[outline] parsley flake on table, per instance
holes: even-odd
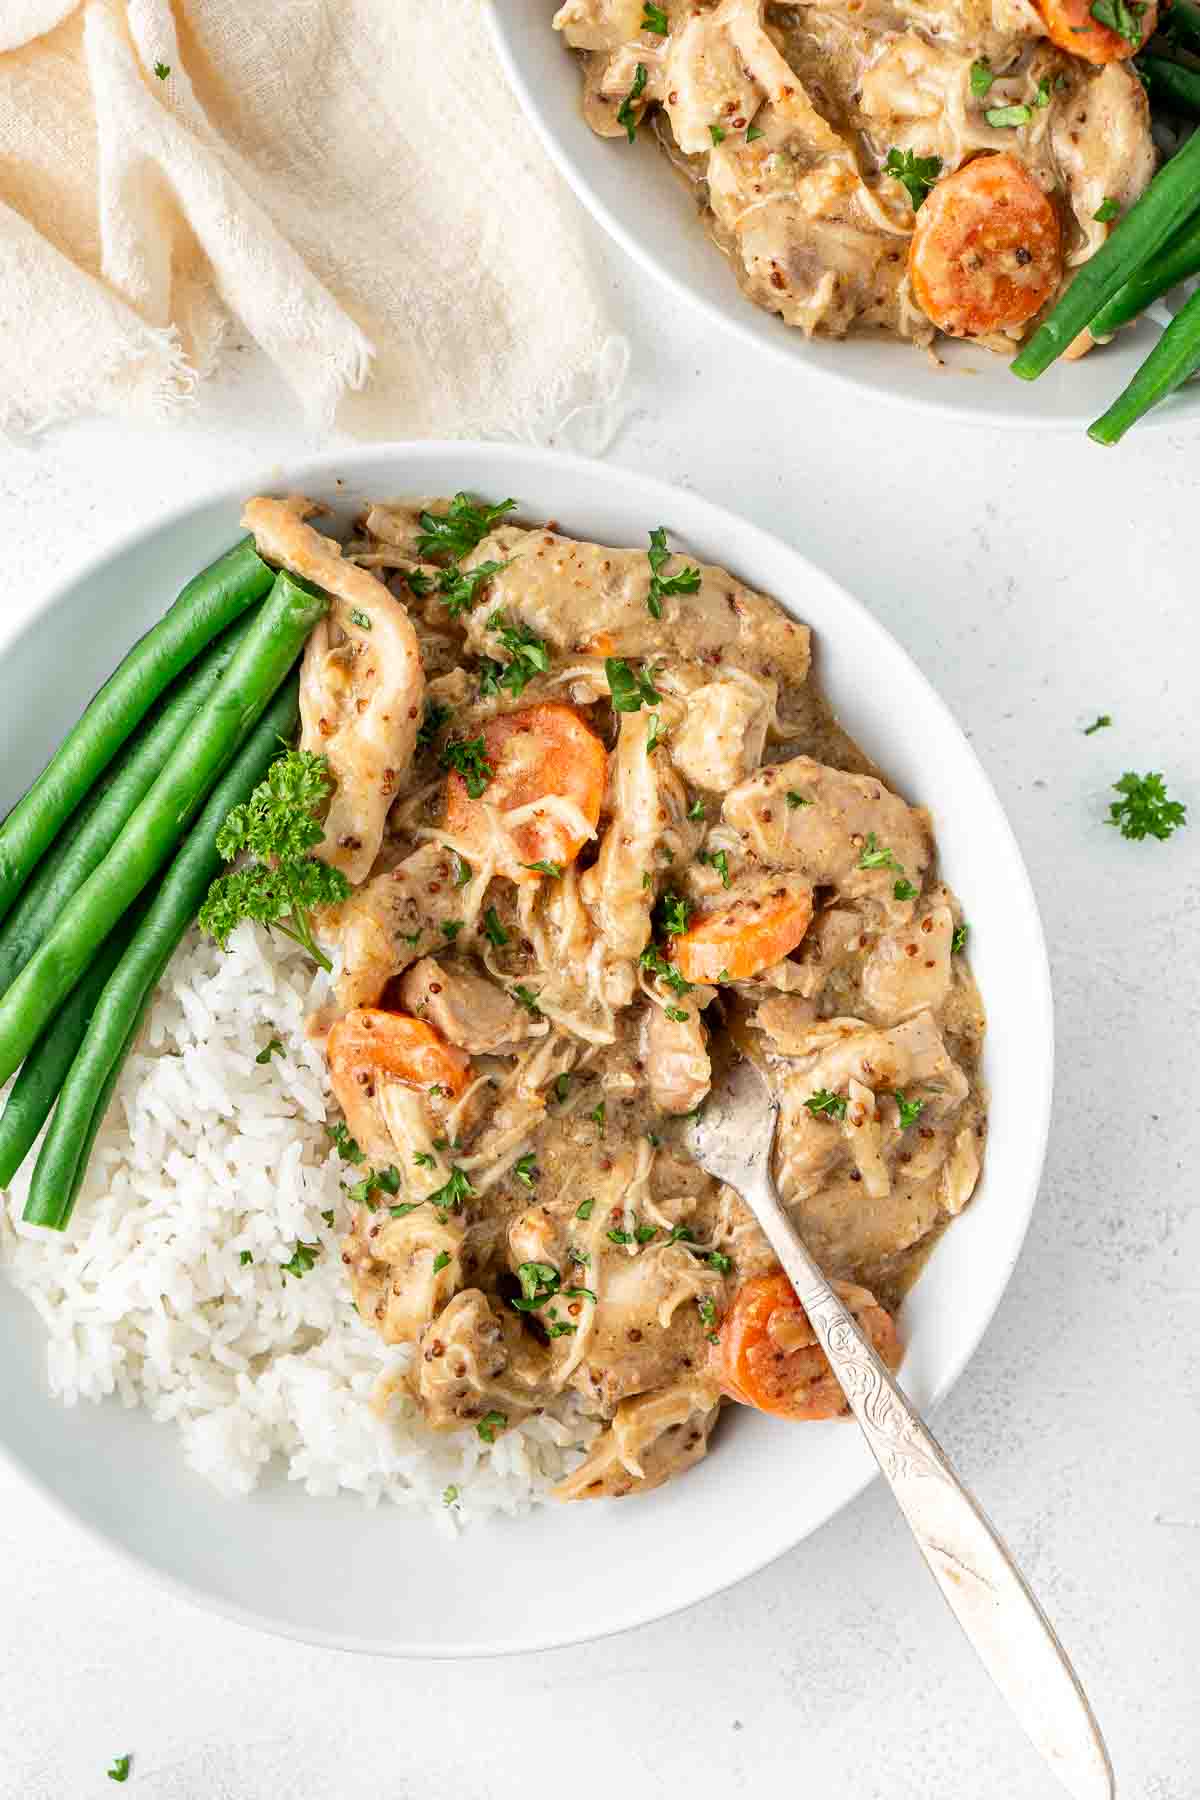
[[[660,526],[650,531],[650,546],[647,552],[651,576],[646,608],[653,618],[662,618],[662,600],[666,597],[697,592],[701,584],[700,570],[688,564],[672,576],[663,576],[661,572],[671,555],[667,542],[666,528]]]
[[[1152,772],[1142,776],[1127,771],[1113,786],[1120,798],[1110,804],[1109,816],[1106,822],[1118,828],[1124,838],[1140,841],[1150,836],[1163,842],[1188,821],[1184,803],[1168,799],[1162,773]]]
[[[925,157],[917,156],[910,148],[903,151],[893,148],[888,153],[883,166],[883,172],[900,182],[908,192],[914,213],[921,207],[941,173],[943,160],[936,155]]]
[[[111,1766],[106,1772],[109,1779],[118,1783],[126,1782],[130,1774],[132,1759],[131,1755],[123,1755],[115,1758]],[[164,65],[156,65],[156,74],[159,68]]]
[[[1112,716],[1105,714],[1097,716],[1093,723],[1083,729],[1083,735],[1092,735],[1101,729],[1111,727],[1113,723]]]
[[[639,62],[635,68],[634,80],[616,115],[617,123],[625,128],[628,140],[631,144],[635,141],[638,125],[638,116],[634,110],[640,100],[646,85],[648,74],[646,66]]]
[[[239,1264],[242,1266],[249,1266],[253,1264],[254,1260],[252,1252],[248,1250],[242,1250],[239,1254]]]
[[[443,768],[457,772],[462,778],[469,796],[473,799],[480,798],[488,786],[494,772],[486,754],[485,740],[482,734],[471,740],[450,740],[440,752],[439,761]]]
[[[227,864],[243,856],[251,860],[213,880],[200,911],[198,923],[225,950],[236,926],[247,919],[279,931],[303,946],[326,973],[333,967],[314,941],[311,924],[312,911],[344,901],[351,889],[343,873],[309,854],[325,835],[316,811],[333,789],[325,756],[289,749],[279,756],[246,802],[231,808],[216,836],[216,849]]]
[[[614,710],[622,713],[639,711],[643,705],[652,705],[661,701],[661,695],[654,686],[649,674],[644,668],[635,672],[624,658],[605,658],[605,673]]]
[[[846,1097],[824,1089],[818,1089],[802,1103],[814,1118],[823,1117],[839,1120],[845,1120],[848,1102]]]
[[[504,516],[515,508],[516,502],[510,498],[494,506],[472,500],[468,494],[460,491],[453,498],[445,514],[440,516],[427,511],[420,512],[418,522],[421,529],[416,547],[419,558],[442,555],[457,561],[474,549]]]

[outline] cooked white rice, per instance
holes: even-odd
[[[394,1397],[381,1418],[369,1403],[379,1384],[403,1367],[408,1351],[387,1348],[357,1316],[339,1249],[349,1210],[340,1183],[348,1174],[324,1129],[330,1098],[324,1058],[304,1037],[304,1017],[324,997],[325,979],[290,941],[243,924],[225,954],[195,931],[184,941],[154,1002],[138,1050],[127,1063],[66,1236],[20,1224],[32,1156],[0,1211],[0,1267],[37,1309],[47,1328],[50,1393],[67,1405],[116,1398],[177,1426],[188,1465],[228,1495],[249,1494],[275,1455],[310,1495],[352,1490],[368,1500],[426,1507],[445,1522],[525,1510],[576,1464],[596,1428],[570,1408],[533,1418],[487,1447],[474,1431],[431,1433],[408,1398]],[[298,1280],[281,1272],[300,1244],[321,1245],[313,1267]],[[285,1046],[264,1065],[255,1058],[274,1038]]]

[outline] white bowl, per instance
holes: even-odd
[[[11,1292],[0,1310],[0,1358],[6,1389],[0,1445],[77,1519],[179,1590],[240,1620],[308,1640],[366,1651],[425,1656],[485,1655],[586,1640],[660,1617],[726,1587],[794,1546],[866,1486],[875,1465],[853,1424],[784,1425],[736,1408],[722,1421],[709,1458],[685,1478],[641,1499],[571,1505],[472,1529],[452,1544],[428,1520],[344,1498],[320,1502],[277,1480],[247,1501],[224,1500],[183,1465],[177,1433],[115,1403],[64,1409],[47,1396],[44,1326]],[[1009,1281],[1035,1198],[1049,1119],[1053,1016],[1040,920],[1020,854],[993,790],[950,714],[906,655],[862,607],[785,544],[698,497],[605,465],[504,445],[422,443],[363,449],[270,473],[271,492],[302,491],[326,502],[342,523],[365,498],[468,489],[494,498],[515,495],[523,514],[614,545],[637,544],[658,523],[701,558],[726,565],[814,626],[820,676],[841,720],[907,796],[933,810],[945,874],[960,895],[972,927],[972,958],[991,1018],[984,1073],[991,1090],[992,1128],[983,1181],[969,1209],[940,1242],[903,1308],[904,1382],[920,1404],[931,1407],[960,1375]],[[0,765],[9,802],[22,790],[116,661],[188,579],[238,536],[244,483],[129,536],[58,593],[5,649],[0,664]]]
[[[891,403],[973,422],[1005,427],[1083,429],[1107,409],[1156,341],[1159,329],[1146,321],[1120,336],[1114,344],[1075,363],[1059,362],[1033,384],[1012,376],[1005,358],[968,345],[939,340],[940,370],[916,348],[884,339],[810,340],[744,298],[727,263],[699,222],[691,193],[645,130],[635,143],[597,137],[583,121],[579,66],[550,22],[557,8],[553,0],[492,0],[485,11],[509,79],[548,152],[591,214],[641,267],[700,308],[716,327],[734,332],[746,347],[771,352],[798,374],[831,380]],[[1192,383],[1138,426],[1186,423],[1200,415],[1200,383]]]

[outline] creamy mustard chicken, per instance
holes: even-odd
[[[796,6],[752,0],[565,0],[552,21],[583,62],[585,118],[599,135],[632,138],[644,121],[694,189],[702,215],[748,298],[811,336],[877,330],[927,345],[939,331],[1010,352],[1150,181],[1156,165],[1146,95],[1127,60],[1154,29],[1156,9],[1085,0],[821,0]]]
[[[743,1203],[690,1160],[684,1137],[722,1055],[754,1056],[781,1096],[776,1176],[805,1237],[888,1361],[899,1360],[892,1315],[934,1237],[972,1196],[986,1120],[978,1069],[985,1020],[963,950],[966,929],[954,896],[939,878],[929,816],[894,792],[833,719],[811,674],[809,629],[720,567],[688,564],[655,530],[646,549],[612,549],[460,497],[372,506],[347,552],[308,525],[304,501],[254,500],[245,514],[264,554],[326,586],[335,610],[305,653],[303,747],[326,754],[336,784],[321,851],[354,885],[321,934],[337,961],[332,1003],[310,1026],[324,1043],[359,1202],[343,1251],[359,1310],[388,1343],[410,1348],[405,1384],[432,1428],[474,1427],[487,1442],[535,1411],[573,1403],[603,1427],[584,1463],[557,1491],[563,1500],[646,1491],[703,1458],[723,1402],[739,1401],[796,1421],[839,1413],[842,1396],[767,1242]]]

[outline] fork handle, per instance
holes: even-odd
[[[822,1347],[939,1588],[978,1656],[1036,1748],[1074,1800],[1113,1800],[1115,1791],[1111,1766],[1099,1727],[1062,1645],[1004,1543],[808,1251],[783,1208],[768,1169],[761,1164],[756,1172],[757,1194],[746,1193],[801,1302]]]

